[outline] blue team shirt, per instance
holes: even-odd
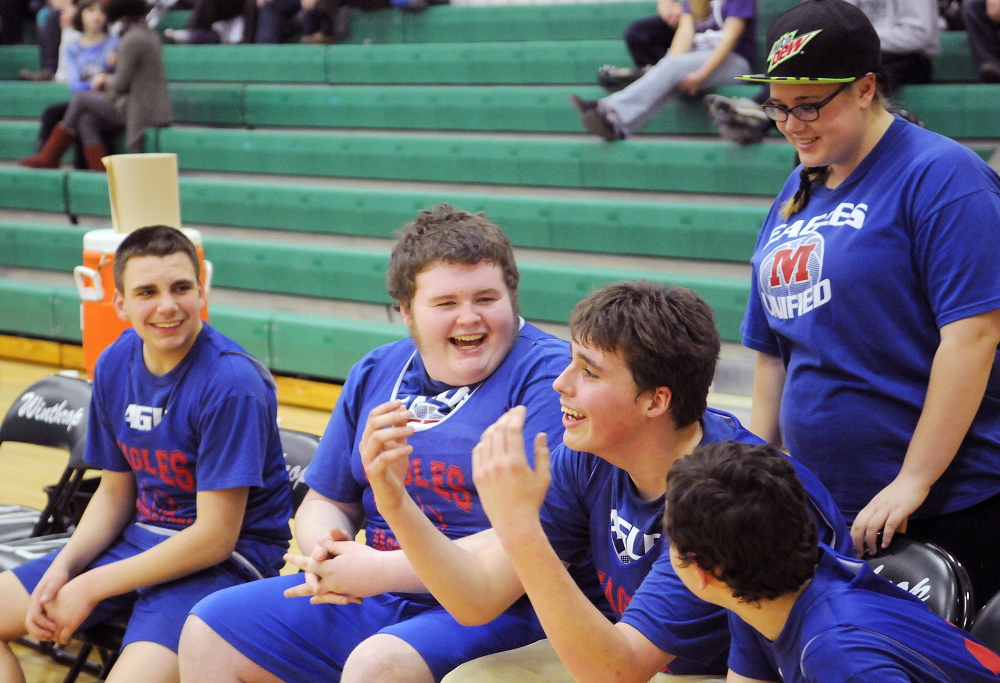
[[[650,501],[642,500],[627,472],[592,454],[573,451],[560,444],[551,457],[552,481],[540,515],[549,540],[561,559],[568,562],[577,582],[581,573],[573,568],[593,566],[599,586],[591,578],[580,586],[588,596],[603,592],[613,617],[636,628],[660,649],[677,657],[669,665],[670,674],[708,674],[724,672],[729,639],[724,610],[695,598],[677,577],[669,562],[668,539],[662,537],[665,496]],[[845,523],[832,498],[815,476],[794,459],[790,459],[809,495],[821,539],[847,551],[851,546]],[[709,408],[702,418],[702,445],[730,440],[758,444],[763,441],[744,428],[734,415]]]
[[[242,527],[236,548],[263,576],[278,575],[290,539],[291,491],[283,459],[277,423],[276,393],[239,345],[205,324],[187,355],[174,369],[160,377],[149,372],[142,358],[143,340],[130,328],[100,355],[96,367],[84,459],[96,468],[120,472],[134,471],[137,484],[136,521],[174,531],[195,523],[197,492],[250,486]]]
[[[562,428],[559,398],[551,384],[568,362],[569,344],[524,323],[509,354],[489,378],[471,387],[451,387],[428,378],[411,338],[375,349],[352,368],[322,440],[305,476],[309,487],[336,502],[362,503],[366,516],[366,542],[381,551],[400,547],[387,523],[377,511],[358,448],[368,414],[375,406],[400,397],[415,416],[411,422],[417,430],[407,441],[413,448],[405,483],[408,492],[431,521],[449,538],[459,538],[491,527],[480,503],[472,477],[471,454],[482,433],[508,410],[520,404],[527,407],[525,431],[529,445],[539,431],[547,434],[550,448],[561,442]]]
[[[80,44],[79,38],[72,40],[66,48],[66,71],[67,81],[71,92],[91,89],[90,81],[96,75],[102,73],[110,73],[114,70],[110,62],[110,55],[119,49],[120,40],[118,36],[108,34],[102,41],[90,46],[84,46]]]
[[[798,188],[798,172],[793,173],[764,224],[754,253],[750,299],[741,332],[745,346],[782,358],[788,372],[780,412],[781,431],[788,449],[822,479],[849,519],[897,476],[925,400],[932,360],[940,342],[939,328],[955,321],[1000,308],[1000,179],[975,153],[953,141],[897,118],[878,144],[844,183],[834,190],[815,185],[807,207],[788,221],[776,211]],[[1000,364],[995,361],[983,402],[957,455],[913,518],[933,516],[969,507],[1000,492]]]
[[[730,612],[732,640],[729,667],[738,674],[757,680],[790,683],[828,683],[836,680],[849,683],[996,683],[1000,669],[1000,657],[975,640],[972,636],[932,613],[919,599],[875,574],[867,563],[838,555],[825,546],[813,580],[796,602],[779,637],[773,643]]]

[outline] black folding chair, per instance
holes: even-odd
[[[971,634],[995,652],[1000,653],[1000,592],[991,598],[983,607],[976,616],[970,630]]]
[[[69,452],[69,461],[57,484],[47,487],[48,501],[43,511],[16,505],[4,505],[0,512],[0,543],[25,538],[61,533],[71,530],[79,520],[92,492],[96,487],[97,478],[84,479],[88,467],[83,461],[91,388],[90,382],[61,375],[52,375],[39,380],[27,388],[14,402],[0,424],[0,443],[13,442],[63,449]]]
[[[932,611],[963,629],[968,629],[973,615],[974,603],[971,582],[965,569],[952,554],[937,544],[896,533],[889,547],[865,559],[878,574],[923,600]]]

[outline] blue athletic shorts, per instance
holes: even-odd
[[[352,650],[365,639],[380,632],[397,636],[415,648],[428,665],[437,682],[458,665],[472,659],[530,644],[545,636],[528,600],[524,597],[495,620],[486,625],[470,627],[460,625],[440,605],[424,603],[391,593],[364,599],[361,604],[335,605],[312,605],[306,597],[285,598],[283,591],[304,581],[302,573],[257,581],[215,593],[196,605],[192,612],[249,659],[287,683],[314,683],[318,681],[339,681],[343,666]]]
[[[176,652],[182,628],[189,611],[198,601],[216,591],[243,583],[253,578],[248,570],[230,559],[219,565],[173,581],[140,589],[136,591],[101,601],[80,627],[86,628],[119,614],[131,614],[122,647],[136,641],[149,641],[160,644]],[[131,524],[124,531],[122,536],[88,566],[87,570],[135,556],[168,538]],[[16,567],[13,571],[30,595],[58,553],[53,552]]]

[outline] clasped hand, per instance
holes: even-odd
[[[67,643],[74,633],[93,610],[97,602],[91,595],[86,585],[86,580],[80,577],[70,580],[67,573],[57,568],[50,567],[31,594],[25,625],[29,635],[36,640],[43,642],[49,641],[63,644]]]

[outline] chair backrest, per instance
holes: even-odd
[[[976,616],[970,630],[971,634],[977,638],[988,647],[996,652],[1000,652],[1000,592],[991,598],[983,607]]]
[[[320,440],[318,436],[304,432],[282,428],[279,431],[286,467],[292,487],[292,506],[294,515],[309,489],[304,480],[304,474],[318,446]]]
[[[971,583],[966,571],[954,556],[939,545],[897,533],[888,548],[865,558],[876,572],[901,588],[920,598],[934,612],[960,628],[967,629],[971,621],[974,604]]]
[[[18,442],[69,450],[71,467],[82,469],[87,467],[83,460],[83,455],[88,421],[91,384],[85,380],[59,375],[51,375],[38,380],[18,396],[0,424],[0,442]]]
[[[51,375],[36,381],[17,397],[0,424],[0,445],[5,442],[16,442],[65,449],[69,454],[69,461],[58,483],[46,489],[48,503],[29,534],[33,537],[69,531],[78,521],[90,497],[80,492],[88,466],[83,460],[92,388],[88,381],[61,375]]]

